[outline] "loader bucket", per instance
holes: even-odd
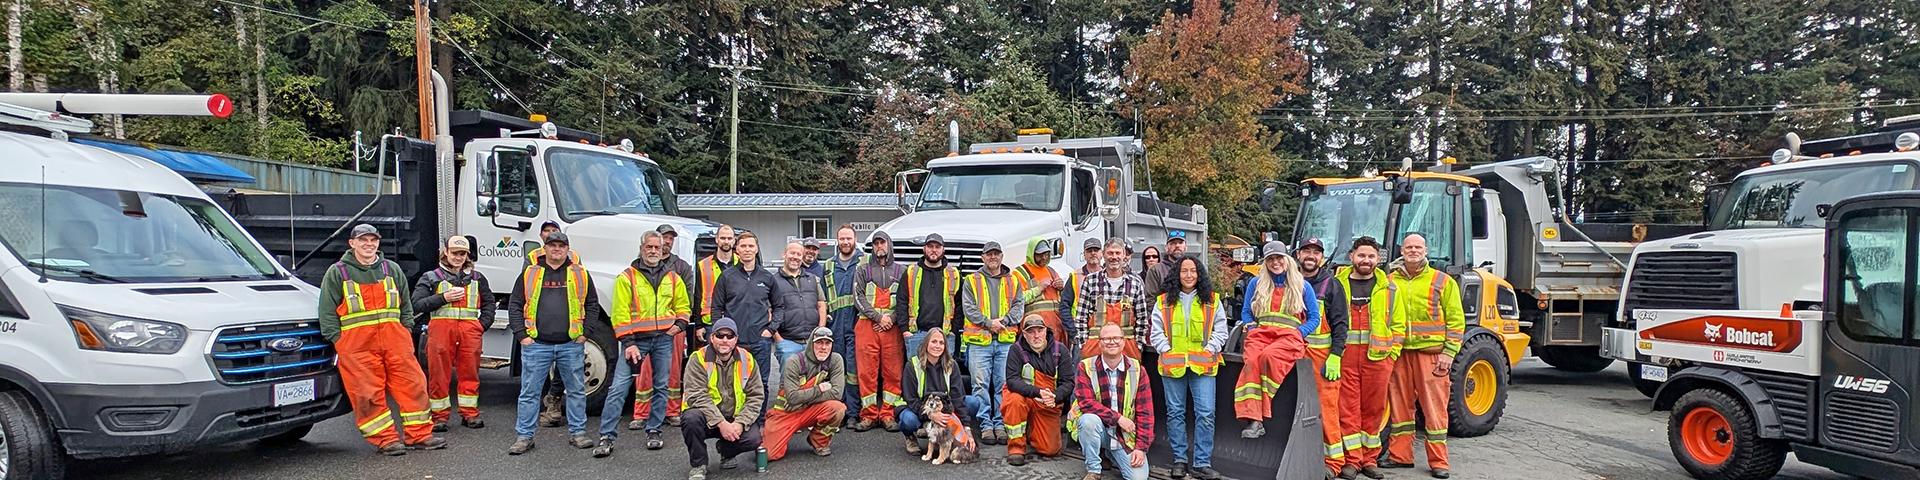
[[[1213,467],[1227,477],[1237,479],[1298,479],[1321,478],[1326,472],[1321,443],[1321,423],[1314,371],[1310,359],[1297,360],[1294,370],[1283,382],[1280,393],[1274,398],[1272,415],[1265,423],[1266,435],[1258,439],[1244,439],[1240,435],[1245,423],[1234,418],[1233,387],[1243,365],[1237,346],[1240,335],[1236,335],[1216,378],[1215,424]],[[1151,375],[1158,417],[1155,426],[1154,442],[1148,453],[1150,465],[1157,469],[1170,468],[1174,461],[1170,445],[1164,388],[1156,371]],[[1143,365],[1157,365],[1157,356],[1146,352]]]

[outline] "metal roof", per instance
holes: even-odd
[[[897,208],[896,195],[889,193],[745,193],[741,194],[683,194],[679,196],[679,206],[685,210],[754,210],[787,209],[878,210],[893,210]]]

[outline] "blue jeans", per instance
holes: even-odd
[[[913,438],[926,420],[921,412],[915,411],[902,407],[897,409],[897,417],[900,428],[900,432],[909,438]],[[978,416],[985,402],[979,397],[972,395],[963,396],[963,405],[956,409],[956,413],[963,420],[970,416]]]
[[[836,338],[834,351],[842,356],[846,371],[847,385],[844,389],[842,402],[849,407],[847,413],[847,419],[857,419],[860,405],[860,394],[857,385],[857,374],[854,330],[857,319],[857,311],[852,308],[844,308],[830,313],[829,326]]]
[[[1149,465],[1144,464],[1139,468],[1132,468],[1130,464],[1129,451],[1117,443],[1109,441],[1109,430],[1098,416],[1089,413],[1081,415],[1077,420],[1078,424],[1077,434],[1085,462],[1085,468],[1088,473],[1098,474],[1102,472],[1101,457],[1102,452],[1117,465],[1123,479],[1130,480],[1148,480]],[[1118,427],[1112,427],[1112,433],[1118,434]]]
[[[778,364],[778,360],[772,356],[773,350],[771,338],[767,338],[756,344],[749,344],[741,341],[737,348],[745,349],[755,360],[762,377],[763,385],[768,392],[774,392],[777,396],[778,383],[777,376],[770,373]],[[767,398],[774,398],[770,394]]]
[[[1192,403],[1194,417],[1192,455],[1191,465],[1196,468],[1211,466],[1215,426],[1216,390],[1217,377],[1199,375],[1188,371],[1181,379],[1161,377],[1167,414],[1168,436],[1174,455],[1174,463],[1188,463],[1187,406]]]
[[[778,363],[768,362],[774,365],[770,368],[772,375],[772,384],[766,392],[770,399],[778,394],[779,384],[781,380],[781,366],[790,359],[804,350],[806,345],[796,341],[781,339],[774,343],[773,350],[778,359]]]
[[[564,389],[564,409],[570,436],[584,435],[586,431],[584,380],[584,353],[582,344],[575,342],[554,345],[535,342],[521,347],[521,390],[518,398],[515,430],[519,438],[532,439],[535,429],[535,420],[541,407],[540,399],[547,377],[538,372],[546,372],[556,367]]]
[[[931,330],[924,330],[919,332],[908,334],[905,341],[905,348],[903,358],[910,359],[918,355],[927,337],[931,332]],[[955,341],[955,336],[951,334],[947,336],[948,353],[951,354],[957,352],[960,346]]]
[[[989,345],[968,345],[967,358],[972,381],[972,396],[981,398],[986,408],[975,410],[981,429],[1005,427],[1001,406],[1001,396],[1005,381],[1005,371],[1011,344],[996,341]]]
[[[636,345],[642,361],[651,362],[652,367],[650,413],[644,429],[649,432],[659,432],[664,422],[667,398],[667,387],[670,374],[674,337],[663,334],[637,340]],[[627,362],[623,347],[617,354],[613,374],[607,395],[604,401],[600,421],[600,435],[617,438],[617,425],[626,410],[628,394],[634,390],[634,364]]]

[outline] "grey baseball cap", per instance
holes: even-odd
[[[1033,240],[1038,242],[1032,249],[1034,254],[1045,254],[1049,255],[1053,254],[1055,239],[1046,239],[1044,240]]]
[[[830,342],[835,340],[833,331],[826,327],[815,327],[809,337],[808,343],[812,343],[822,341],[828,341]]]
[[[1083,244],[1083,250],[1097,250],[1102,249],[1103,243],[1101,239],[1097,238],[1088,238]]]
[[[1004,252],[1001,244],[996,241],[989,241],[984,244],[982,252],[983,254],[989,252]]]
[[[1262,258],[1276,256],[1286,256],[1290,255],[1290,249],[1285,243],[1278,241],[1270,241],[1265,243],[1262,249]]]
[[[655,230],[656,233],[663,235],[673,235],[677,236],[677,233],[671,225],[665,224],[660,224]]]
[[[925,236],[923,241],[923,245],[937,243],[944,246],[944,237],[937,233],[933,233]]]
[[[377,238],[381,238],[381,235],[377,228],[369,224],[362,223],[357,225],[352,228],[350,238],[359,238],[364,236],[371,235]]]
[[[722,330],[726,330],[734,333],[738,336],[738,329],[737,324],[732,318],[723,317],[715,321],[709,332],[709,335],[715,334]]]
[[[565,245],[570,245],[569,237],[564,232],[555,232],[546,239],[545,244],[559,243]]]
[[[807,237],[800,240],[801,243],[804,248],[814,250],[819,250],[821,247],[821,242],[813,237]]]

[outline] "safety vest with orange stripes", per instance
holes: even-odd
[[[908,303],[908,313],[910,317],[919,313],[922,296],[919,290],[921,281],[926,269],[917,262],[907,267],[903,276],[904,290]],[[953,299],[960,286],[960,277],[957,268],[949,265],[941,269],[941,274],[943,278],[944,291],[939,300],[943,303],[942,319],[952,319],[955,305]],[[918,319],[914,319],[907,322],[907,333],[919,333]]]
[[[587,295],[591,294],[587,286],[587,272],[578,263],[567,265],[567,274],[565,287],[568,310],[568,339],[578,339],[583,333],[585,310],[584,306]],[[538,304],[542,295],[546,268],[539,263],[528,267],[523,274],[523,287],[526,297],[523,309],[525,331],[528,338],[538,338],[537,321]]]
[[[1385,337],[1376,340],[1383,345],[1379,354],[1380,358],[1397,358],[1403,350],[1422,350],[1440,346],[1444,354],[1453,355],[1459,351],[1465,327],[1458,285],[1452,277],[1429,265],[1411,277],[1397,268],[1388,274],[1386,280],[1391,283],[1392,298],[1387,315],[1389,322]],[[1376,357],[1375,349],[1370,347],[1369,358]]]
[[[1209,299],[1197,299],[1190,304],[1180,305],[1178,292],[1160,295],[1155,307],[1160,313],[1162,331],[1166,334],[1170,349],[1159,354],[1158,369],[1162,375],[1169,378],[1182,378],[1189,370],[1197,375],[1210,376],[1215,374],[1222,359],[1218,353],[1207,351],[1205,346],[1213,331],[1216,311],[1220,306],[1220,296],[1214,292]],[[1172,304],[1167,303],[1169,299],[1174,299]]]
[[[718,278],[727,266],[717,260],[715,255],[710,255],[705,258],[698,260],[695,267],[695,273],[699,286],[700,311],[697,319],[700,325],[710,325],[712,321],[711,317],[712,297]]]
[[[662,275],[658,284],[653,284],[637,269],[629,266],[615,281],[610,317],[616,338],[635,334],[663,332],[672,328],[678,320],[689,315],[690,311],[685,282],[677,272],[669,271]]]
[[[1013,305],[1013,301],[1020,290],[1016,278],[1011,274],[1000,277],[997,282],[991,282],[983,271],[978,271],[965,277],[966,286],[984,317],[989,320],[1004,318]],[[1010,344],[1017,340],[1017,329],[1003,320],[1003,328],[997,334],[969,318],[965,323],[961,336],[962,342],[973,345],[987,346],[997,340],[1002,343]]]
[[[387,267],[387,262],[381,260],[380,271],[383,276],[379,283],[357,283],[351,279],[344,263],[337,263],[338,275],[342,280],[343,298],[335,310],[339,317],[341,335],[355,328],[388,323],[401,324],[400,295],[394,277]]]

